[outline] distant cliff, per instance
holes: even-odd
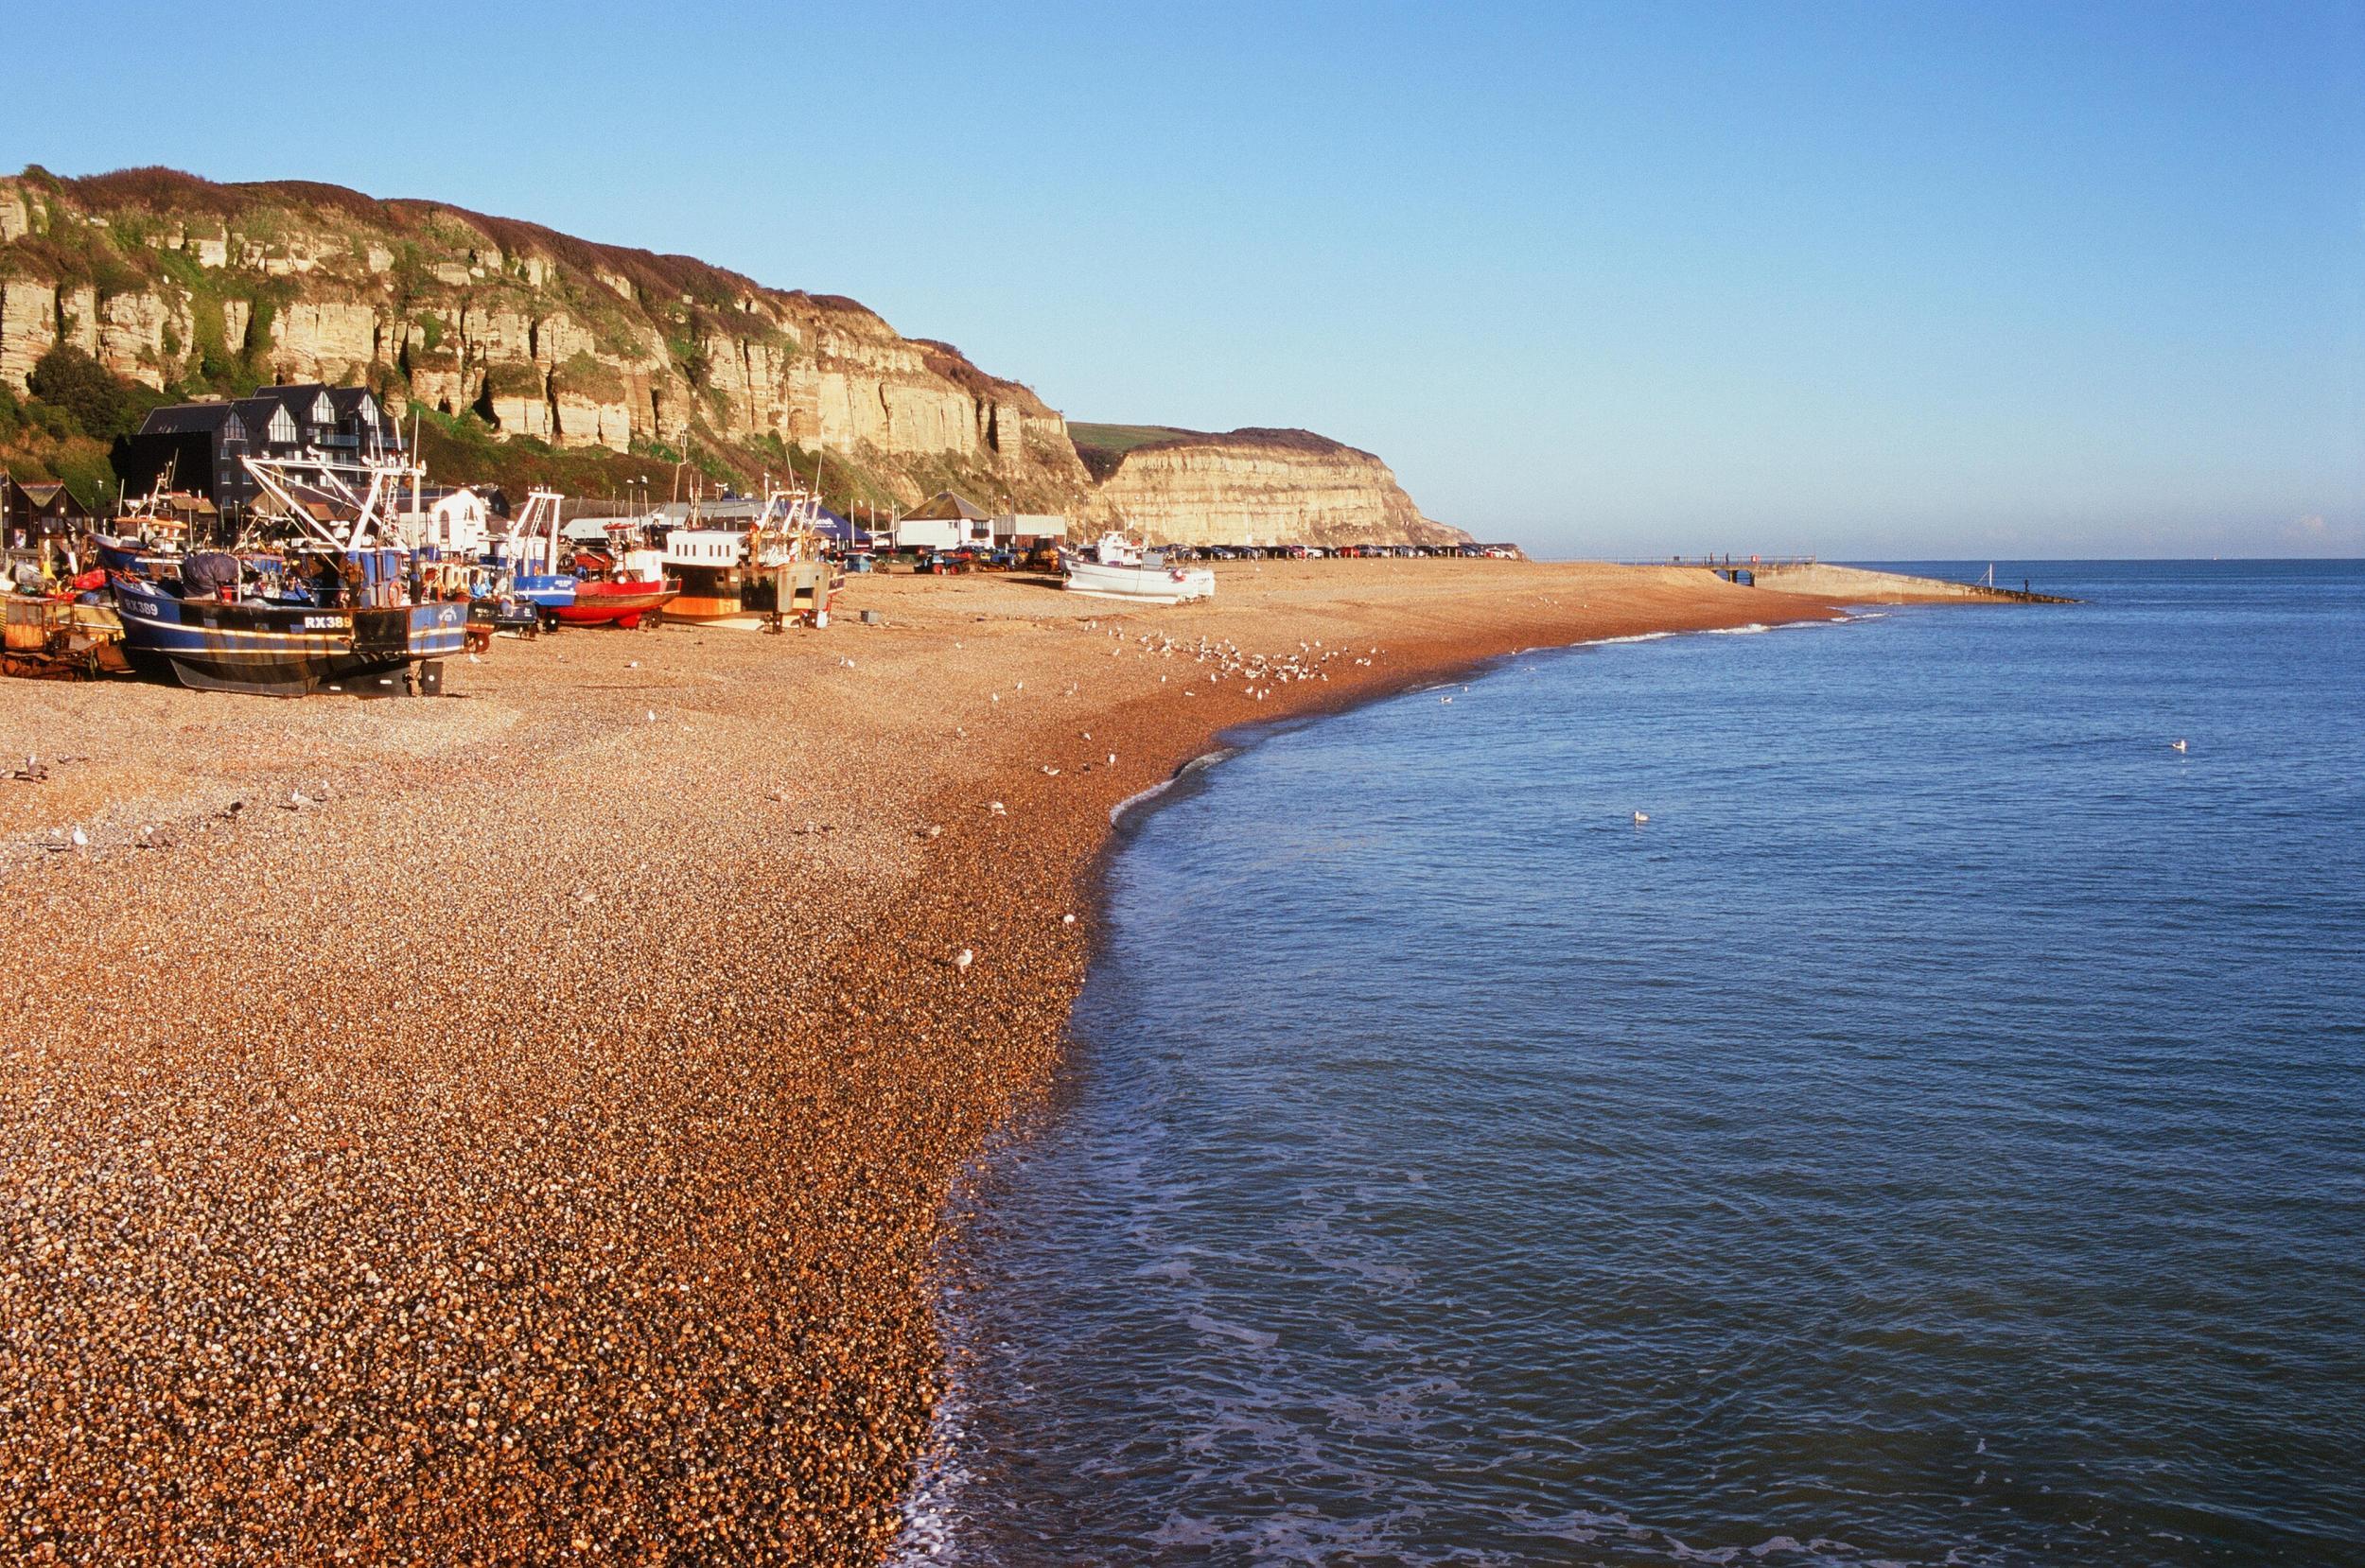
[[[394,407],[424,409],[422,451],[440,478],[554,483],[573,494],[622,496],[645,479],[661,495],[679,461],[740,481],[824,461],[824,492],[836,506],[889,508],[952,487],[986,507],[1125,518],[1166,541],[1427,541],[1463,537],[1424,518],[1377,458],[1302,431],[1199,432],[1070,426],[1025,385],[986,373],[950,344],[904,337],[853,300],[773,288],[695,259],[586,241],[531,223],[303,182],[221,184],[159,167],[64,180],[35,167],[0,182],[0,458],[23,477],[48,470],[87,491],[104,472],[106,430],[15,417],[37,363],[60,344],[86,353],[128,383],[121,418],[167,398],[241,394],[274,379],[371,385]]]
[[[1467,533],[1426,517],[1376,456],[1303,430],[1249,428],[1221,433],[1077,423],[1069,427],[1078,451],[1097,482],[1097,498],[1105,511],[1161,544],[1299,544],[1328,546],[1355,542],[1441,544],[1467,542]]]

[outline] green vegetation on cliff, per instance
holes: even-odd
[[[1200,433],[1168,427],[1087,423],[1069,421],[1066,427],[1079,458],[1095,480],[1102,480],[1114,471],[1128,452],[1146,446],[1196,436]]]

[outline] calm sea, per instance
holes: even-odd
[[[947,1308],[957,1379],[904,1547],[911,1559],[1012,1565],[1049,1562],[2365,1563],[2365,565],[2039,563],[1996,573],[2090,600],[2084,606],[1897,610],[1833,626],[1675,637],[1516,656],[1462,683],[1254,737],[1129,823],[1112,872],[1109,941],[1078,1006],[1074,1064],[1055,1102],[987,1165]]]

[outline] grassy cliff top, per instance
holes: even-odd
[[[1295,428],[1244,427],[1223,432],[1210,432],[1159,426],[1099,424],[1070,421],[1067,427],[1078,455],[1096,481],[1105,481],[1131,452],[1201,445],[1275,449],[1320,455],[1346,455],[1375,460],[1373,455],[1313,432]]]

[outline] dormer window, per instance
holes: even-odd
[[[275,444],[293,444],[297,439],[297,430],[294,423],[285,408],[275,409],[267,427],[268,440]]]
[[[320,425],[333,425],[336,421],[335,409],[331,401],[324,392],[317,396],[312,407],[310,418],[313,423]]]
[[[236,413],[228,415],[222,427],[222,432],[225,443],[243,443],[247,437],[242,422]]]
[[[364,424],[375,429],[379,426],[379,416],[374,398],[364,398],[359,406],[360,417]]]

